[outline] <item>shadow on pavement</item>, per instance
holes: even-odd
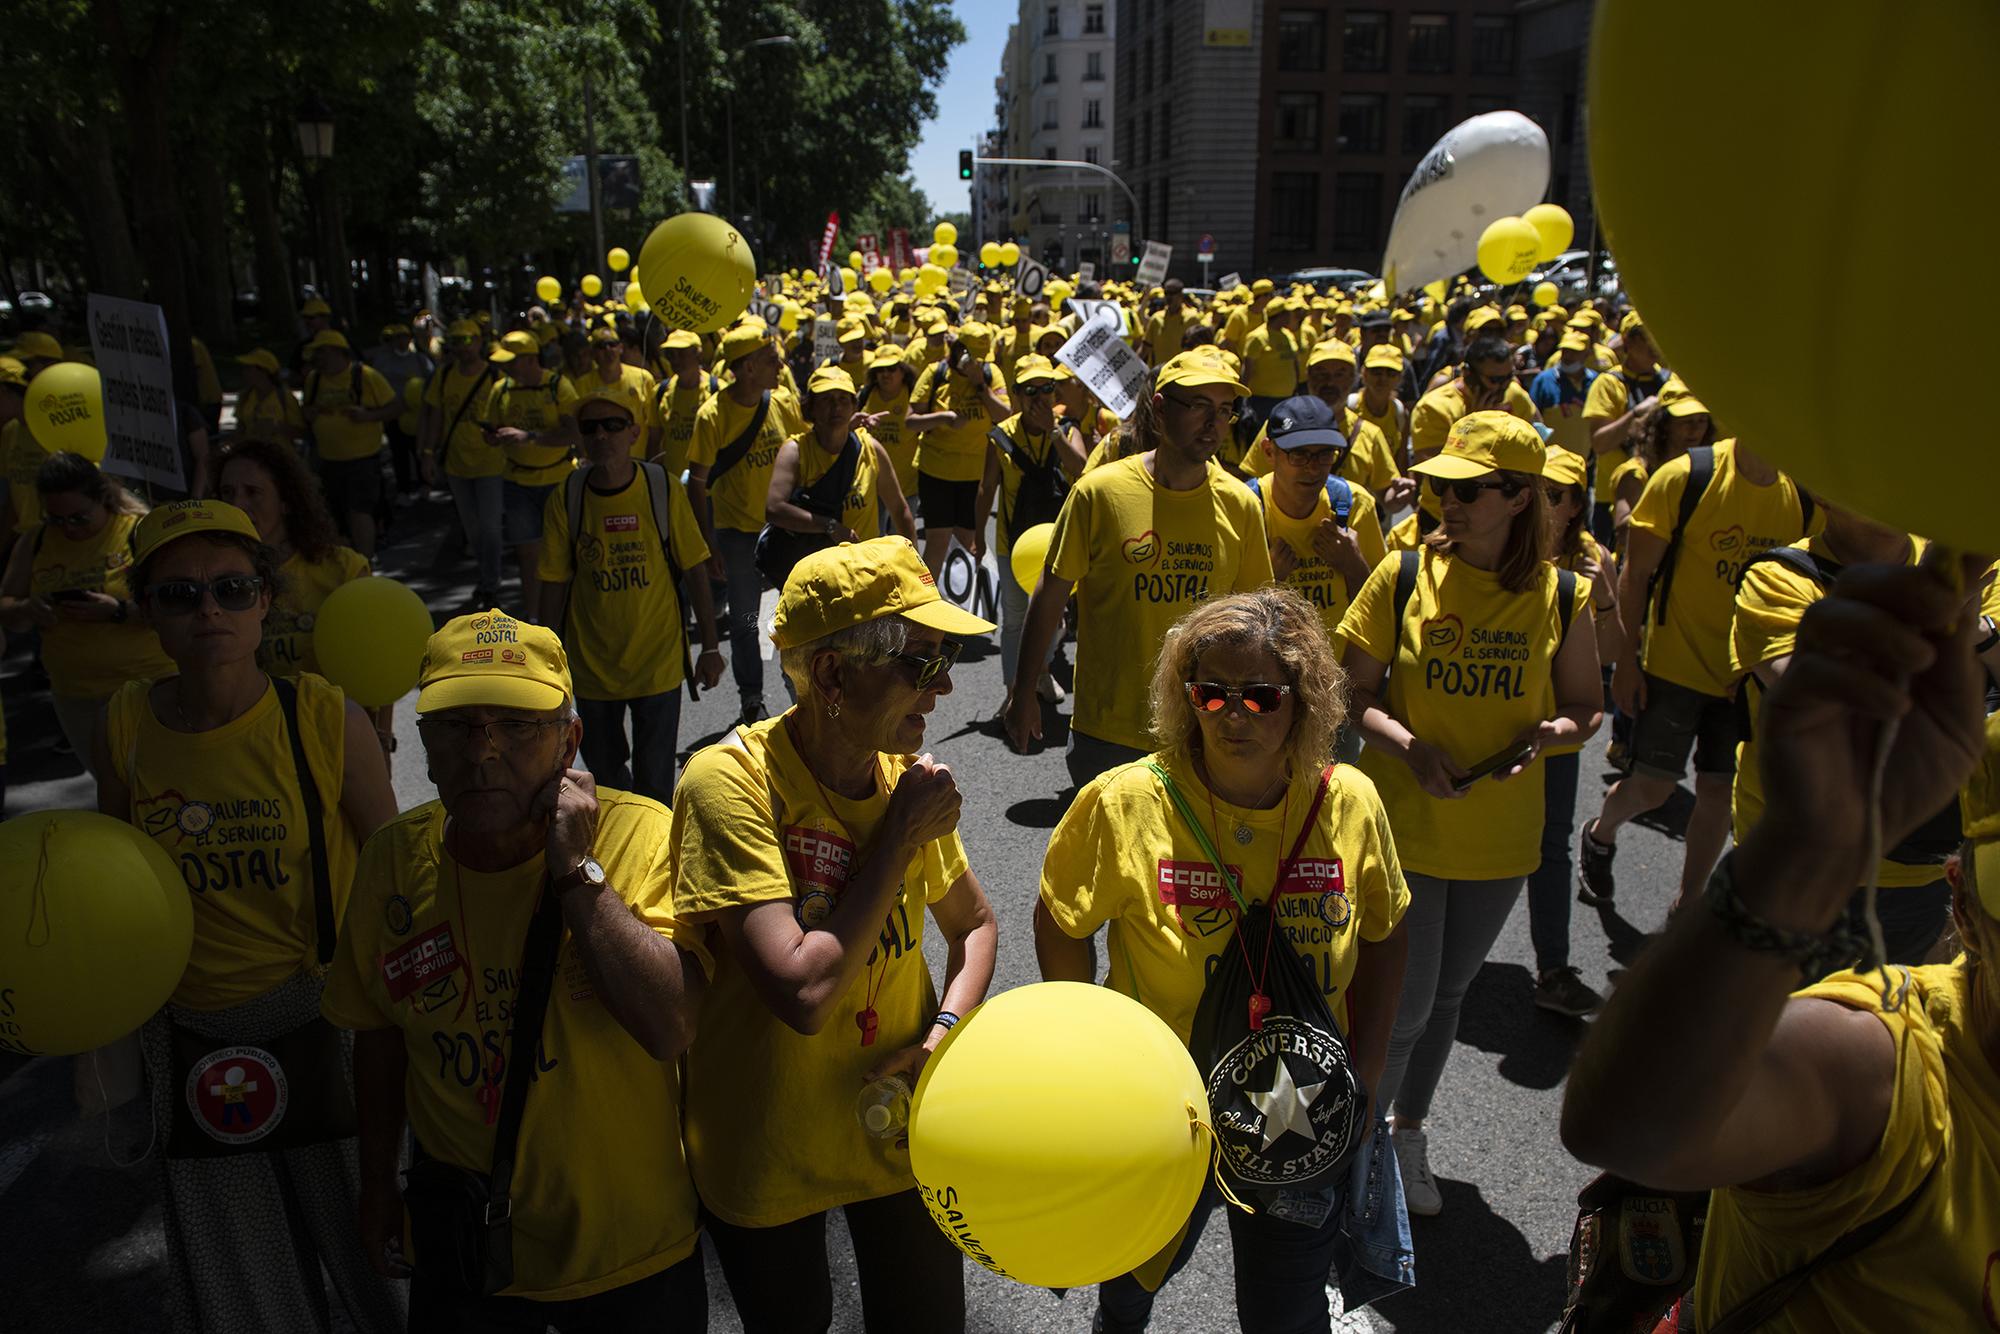
[[[1633,823],[1654,830],[1674,839],[1683,839],[1688,818],[1694,806],[1694,795],[1685,785],[1677,785],[1673,792],[1661,806],[1634,819]]]
[[[1655,933],[1644,931],[1621,916],[1613,904],[1602,904],[1594,908],[1603,927],[1609,953],[1619,963],[1629,968],[1655,938]]]
[[[1481,967],[1467,992],[1460,1020],[1458,1041],[1502,1057],[1496,1069],[1502,1078],[1522,1088],[1552,1089],[1560,1085],[1586,1029],[1584,1022],[1542,1010],[1533,1004],[1533,974],[1523,964],[1488,962]]]
[[[1560,1318],[1567,1284],[1567,1257],[1538,1258],[1519,1229],[1492,1211],[1479,1191],[1469,1184],[1439,1179],[1445,1209],[1437,1218],[1412,1218],[1418,1281],[1416,1289],[1383,1300],[1370,1308],[1397,1331],[1479,1330],[1482,1334],[1542,1334]]]

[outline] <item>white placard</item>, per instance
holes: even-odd
[[[92,294],[88,304],[90,343],[102,382],[108,442],[102,466],[106,472],[185,492],[168,335],[162,309],[157,305]]]
[[[1122,339],[1123,317],[1116,303],[1102,302],[1099,309],[1057,350],[1056,359],[1071,368],[1100,401],[1121,420],[1128,419],[1148,385],[1149,369]]]
[[[1093,281],[1095,276],[1095,263],[1090,261],[1081,261],[1079,265],[1078,273],[1079,281]]]
[[[1103,314],[1103,318],[1122,334],[1126,324],[1122,308],[1118,302],[1112,300],[1079,298],[1072,297],[1065,304],[1078,315],[1079,328]]]
[[[954,537],[942,562],[935,582],[940,595],[946,600],[975,616],[996,624],[1001,620],[998,606],[999,568],[996,556],[990,547],[979,561]]]
[[[1239,273],[1233,271],[1222,276],[1218,281],[1218,290],[1229,290],[1241,285],[1242,281]]]
[[[1147,286],[1157,285],[1164,281],[1172,253],[1172,246],[1158,241],[1148,240],[1136,274],[1137,282]]]
[[[842,297],[845,293],[845,282],[841,264],[829,263],[825,275],[825,294],[830,297]]]
[[[1041,295],[1049,280],[1051,274],[1045,265],[1023,256],[1015,268],[1015,289],[1018,294],[1032,301]]]
[[[837,322],[833,318],[821,317],[814,322],[814,359],[816,364],[824,364],[830,360],[837,362],[841,356]]]
[[[765,301],[755,305],[755,314],[772,330],[777,329],[784,310],[782,303],[774,301]]]

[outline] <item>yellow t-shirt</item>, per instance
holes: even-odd
[[[1240,353],[1245,347],[1249,334],[1265,324],[1264,308],[1245,305],[1237,308],[1228,316],[1218,341],[1223,347]]]
[[[1383,491],[1400,476],[1390,445],[1379,429],[1356,412],[1337,412],[1338,425],[1350,441],[1350,452],[1336,472],[1359,488],[1374,493]],[[1274,466],[1262,447],[1268,436],[1265,426],[1260,425],[1257,436],[1244,456],[1245,472],[1258,477],[1269,475]]]
[[[867,431],[858,431],[859,449],[854,477],[846,495],[841,521],[862,540],[868,540],[881,535],[878,487],[879,459],[874,438]],[[837,454],[822,450],[812,429],[808,429],[796,437],[799,453],[796,486],[810,486],[826,474],[837,460]]]
[[[53,695],[74,699],[103,699],[128,681],[154,679],[176,674],[178,669],[161,647],[155,631],[134,615],[123,622],[62,619],[41,630],[42,658]],[[113,512],[97,536],[73,541],[63,532],[44,526],[20,538],[34,544],[30,577],[30,595],[44,601],[64,591],[95,591],[131,601],[132,532],[142,516]]]
[[[1230,893],[1147,762],[1113,767],[1083,787],[1050,838],[1042,871],[1040,898],[1064,933],[1083,940],[1107,922],[1108,985],[1145,1005],[1187,1042],[1204,984],[1236,936],[1236,913]],[[1324,802],[1297,861],[1278,865],[1290,853],[1319,784],[1317,770],[1294,777],[1279,807],[1253,811],[1212,798],[1217,827],[1204,830],[1251,903],[1277,898],[1276,918],[1286,938],[1318,982],[1343,1033],[1352,1028],[1346,996],[1363,943],[1387,939],[1410,901],[1385,811],[1371,781],[1356,768],[1335,767]],[[1200,818],[1209,814],[1211,799],[1185,752],[1153,754]],[[1250,831],[1247,844],[1233,834],[1238,827]]]
[[[925,431],[918,466],[921,473],[946,481],[978,481],[983,475],[987,436],[994,423],[989,419],[978,381],[952,373],[942,361],[926,369],[911,394],[912,411],[922,413],[947,410],[957,413],[961,424],[954,428]],[[1005,387],[996,385],[995,394],[1005,402]]]
[[[1763,1287],[1825,1251],[1839,1236],[1908,1200],[1936,1164],[1936,1171],[1908,1216],[1854,1258],[1824,1268],[1796,1292],[1759,1334],[1878,1334],[1885,1330],[1965,1330],[1992,1326],[1991,1313],[2000,1302],[1993,1251],[2000,1228],[2000,1079],[1980,1045],[1966,963],[1910,969],[1911,991],[1898,1012],[1883,1012],[1880,975],[1841,974],[1800,992],[1878,1016],[1895,1044],[1895,1074],[1888,1122],[1874,1155],[1833,1182],[1800,1191],[1764,1192],[1735,1188],[1713,1191],[1694,1293],[1704,1327]]]
[[[1273,578],[1258,502],[1248,489],[1210,462],[1205,484],[1184,492],[1159,487],[1141,456],[1131,456],[1087,472],[1073,488],[1055,524],[1048,565],[1058,577],[1076,584],[1078,635],[1073,728],[1095,738],[1145,751],[1151,744],[1148,691],[1157,655],[1167,630],[1188,610],[1215,595],[1257,589]]]
[[[653,409],[656,418],[662,426],[662,452],[659,460],[671,475],[678,478],[685,472],[698,414],[703,403],[715,387],[706,371],[687,377],[676,377],[658,384]]]
[[[379,453],[385,440],[383,421],[352,422],[343,414],[351,405],[375,410],[398,401],[395,391],[381,374],[365,364],[355,363],[353,368],[331,376],[313,372],[307,376],[302,408],[318,412],[311,424],[320,459],[331,462],[367,459]]]
[[[527,933],[546,876],[543,855],[498,873],[467,870],[443,850],[444,811],[430,801],[379,829],[364,848],[321,1010],[330,1022],[355,1030],[401,1029],[408,1059],[405,1089],[409,1124],[425,1153],[441,1161],[483,1173],[490,1166],[495,1129],[480,1099],[498,1096],[510,1054],[512,1021]],[[531,1089],[522,1118],[512,1190],[514,1281],[502,1294],[553,1301],[588,1296],[656,1274],[692,1253],[698,1238],[697,1205],[681,1145],[677,1064],[654,1061],[598,1000],[575,941],[563,931]],[[677,917],[670,892],[667,810],[642,797],[601,787],[594,853],[612,886],[640,921],[710,964],[698,933]]]
[[[1564,392],[1560,403],[1541,409],[1544,422],[1551,428],[1545,444],[1550,448],[1563,448],[1587,460],[1592,457],[1591,437],[1594,426],[1583,414],[1588,402],[1586,389],[1584,398],[1574,399]]]
[[[995,502],[994,549],[997,556],[1005,558],[1011,550],[1012,536],[1008,523],[1023,476],[1010,448],[999,452],[1000,488]],[[1048,466],[1056,437],[1055,431],[1039,434],[1027,431],[1020,411],[999,425],[1000,430],[1010,442],[1016,442],[1037,466]],[[1057,421],[1056,430],[1062,429],[1063,423]],[[1061,471],[1059,459],[1056,467]]]
[[[1649,475],[1649,466],[1643,458],[1632,456],[1625,459],[1610,470],[1610,474],[1606,482],[1606,489],[1611,500],[1615,501],[1619,488],[1624,485],[1628,478],[1636,480],[1642,490]]]
[[[235,428],[239,438],[290,445],[305,428],[302,408],[290,389],[279,386],[269,392],[257,393],[247,390],[238,396],[235,412]]]
[[[1390,453],[1390,463],[1400,473],[1400,466],[1403,455],[1404,438],[1408,424],[1407,414],[1402,408],[1400,401],[1391,396],[1387,410],[1380,414],[1371,413],[1361,392],[1357,391],[1348,397],[1348,408],[1364,422],[1375,427],[1381,435]]]
[[[652,428],[659,424],[655,410],[657,384],[652,374],[645,369],[620,363],[618,382],[625,385],[642,407],[636,421],[640,428],[629,451],[635,461],[645,460],[650,446],[648,437]],[[576,378],[574,387],[579,400],[596,390],[604,381],[598,371],[594,369]]]
[[[762,530],[771,468],[782,442],[804,429],[796,398],[780,389],[771,393],[770,407],[750,449],[718,482],[711,482],[709,493],[715,527],[755,533]],[[688,457],[689,466],[712,467],[720,452],[728,447],[749,425],[758,405],[742,406],[726,391],[708,396],[699,409]]]
[[[24,534],[42,522],[42,512],[37,485],[38,470],[49,455],[34,438],[23,420],[15,419],[0,425],[0,460],[4,460],[4,469],[15,532]]]
[[[924,845],[907,867],[875,948],[820,1033],[807,1037],[774,1015],[732,955],[719,954],[688,1062],[687,1146],[703,1204],[726,1221],[742,1227],[777,1226],[842,1204],[896,1194],[914,1186],[907,1148],[866,1134],[853,1112],[867,1070],[888,1055],[921,1040],[937,1001],[923,952],[924,907],[941,899],[968,870],[963,846],[956,832]],[[805,923],[836,906],[851,868],[867,856],[909,756],[883,755],[875,795],[857,802],[822,790],[794,747],[784,724],[786,715],[735,731],[692,757],[679,783],[674,814],[675,897],[691,921],[764,902],[790,902]],[[875,1042],[863,1046],[856,1016],[872,1005],[878,1016]]]
[[[448,476],[470,478],[500,476],[505,468],[505,452],[486,441],[481,428],[486,408],[498,376],[489,364],[469,376],[462,374],[454,364],[447,364],[429,378],[424,395],[424,403],[441,413],[440,430],[451,429],[451,436],[445,443],[444,466]],[[466,407],[467,398],[474,400]]]
[[[1628,383],[1625,373],[1600,367],[1601,372],[1592,383],[1583,410],[1585,448],[1576,451],[1587,457],[1591,456],[1590,436],[1598,429],[1626,414],[1632,401],[1631,392],[1636,384],[1642,398],[1656,396],[1669,376],[1665,369],[1657,369],[1653,377]],[[1597,456],[1595,498],[1598,503],[1609,503],[1615,496],[1613,476],[1619,464],[1631,457],[1629,448],[1622,447]]]
[[[1420,530],[1418,513],[1413,512],[1393,526],[1385,536],[1385,546],[1388,552],[1393,552],[1418,549],[1424,534]]]
[[[1459,382],[1455,379],[1423,395],[1411,412],[1410,423],[1413,459],[1420,461],[1442,452],[1451,425],[1469,413]],[[1509,380],[1503,404],[1505,410],[1525,421],[1537,421],[1537,411],[1530,397],[1517,381]]]
[[[1295,394],[1305,375],[1299,345],[1291,331],[1273,328],[1265,323],[1248,333],[1242,349],[1242,358],[1247,376],[1246,383],[1253,397],[1284,398]]]
[[[1100,436],[1087,454],[1084,469],[1086,474],[1106,464],[1131,456],[1126,447],[1135,442],[1122,432],[1113,431]]]
[[[170,1000],[197,1010],[218,1010],[258,997],[305,968],[318,970],[315,892],[305,809],[282,711],[273,686],[243,715],[219,728],[191,735],[161,725],[147,697],[151,682],[134,681],[122,687],[109,703],[106,739],[113,769],[132,794],[126,818],[160,845],[181,874],[193,907],[194,935],[189,964]],[[297,677],[300,739],[320,795],[334,919],[344,912],[356,865],[357,840],[340,807],[344,779],[345,697],[341,691],[315,675]]]
[[[483,423],[496,427],[512,427],[535,434],[556,429],[563,417],[573,416],[578,395],[574,382],[556,372],[545,371],[541,383],[532,386],[503,377],[493,386],[482,415]],[[512,444],[504,446],[506,480],[528,488],[558,484],[575,466],[572,448],[563,444]]]
[[[685,677],[680,592],[673,584],[654,517],[647,476],[637,467],[627,485],[608,495],[585,481],[580,535],[571,536],[565,485],[549,493],[544,510],[544,538],[538,563],[538,578],[550,583],[570,581],[571,587],[562,633],[578,698],[598,700],[634,699],[679,690]],[[669,478],[668,521],[675,560],[683,571],[697,568],[710,554],[683,488]]]
[[[1163,310],[1152,315],[1147,324],[1146,335],[1152,365],[1159,366],[1182,350],[1182,340],[1189,322],[1186,309],[1179,312]]]
[[[864,412],[885,414],[870,431],[888,451],[900,486],[906,496],[914,494],[918,469],[919,437],[905,429],[905,421],[910,409],[910,399],[907,393],[892,397],[875,394],[872,389],[859,407]]]
[[[1419,739],[1440,747],[1467,769],[1508,746],[1523,730],[1553,714],[1552,668],[1560,625],[1556,603],[1558,571],[1545,563],[1535,586],[1519,594],[1505,590],[1496,575],[1426,548],[1420,551],[1416,587],[1399,626],[1394,622],[1394,585],[1402,557],[1392,555],[1378,565],[1349,608],[1339,629],[1349,644],[1391,667],[1384,707]],[[1423,792],[1406,762],[1372,746],[1363,752],[1359,765],[1377,784],[1397,835],[1399,852],[1406,869],[1444,879],[1488,880],[1526,876],[1539,865],[1544,806],[1542,758],[1511,780],[1480,779],[1462,797],[1444,801]],[[1589,633],[1589,581],[1577,580],[1569,632]]]
[[[1324,488],[1319,491],[1313,512],[1305,519],[1290,518],[1276,502],[1273,483],[1263,478],[1257,485],[1265,531],[1271,540],[1284,540],[1298,557],[1298,563],[1284,581],[1318,609],[1337,655],[1345,648],[1337,630],[1353,595],[1343,576],[1320,558],[1313,545],[1313,536],[1319,525],[1334,516]],[[1352,485],[1349,527],[1353,530],[1362,556],[1372,571],[1387,553],[1373,500],[1365,489]]]
[[[1735,441],[1715,445],[1713,475],[1684,531],[1674,565],[1665,622],[1658,620],[1656,607],[1647,611],[1642,666],[1647,673],[1711,696],[1723,697],[1731,691],[1729,639],[1738,579],[1745,565],[1763,550],[1797,541],[1806,534],[1800,495],[1792,480],[1781,473],[1770,486],[1749,483],[1735,467]],[[1677,523],[1692,461],[1685,454],[1662,465],[1649,479],[1631,516],[1631,527],[1669,541]]]
[[[274,675],[296,676],[301,672],[317,672],[318,666],[313,646],[313,631],[318,610],[333,591],[349,581],[371,575],[369,561],[351,548],[335,546],[321,562],[311,563],[295,552],[280,568],[280,587],[265,622],[258,657],[260,667]]]

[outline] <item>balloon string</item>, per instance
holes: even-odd
[[[49,860],[49,846],[56,829],[56,822],[52,821],[42,827],[33,893],[31,899],[27,933],[25,943],[30,948],[46,947],[51,938],[46,883]],[[38,923],[40,928],[38,940],[36,928]]]

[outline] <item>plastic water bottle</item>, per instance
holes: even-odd
[[[867,1085],[858,1097],[856,1108],[857,1119],[866,1132],[877,1139],[894,1139],[905,1133],[908,1125],[911,1094],[911,1085],[901,1075],[888,1075]]]

